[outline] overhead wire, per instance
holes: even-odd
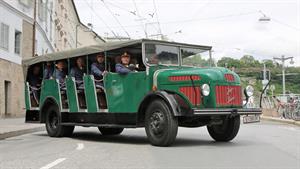
[[[140,23],[144,32],[146,38],[147,37],[148,37],[146,28],[143,21],[143,17],[142,19],[140,16],[139,10],[135,1],[136,0],[132,0],[136,11],[137,13],[137,15],[140,19]]]
[[[129,39],[130,37],[130,35],[129,34],[123,26],[119,20],[114,14],[111,10],[106,4],[104,0],[101,0],[103,3],[105,7],[110,13],[120,26],[124,32],[125,32],[128,37]]]
[[[110,30],[110,31],[113,35],[113,37],[114,35],[117,39],[118,37],[116,34],[104,20],[94,9],[89,3],[86,2],[88,1],[84,1],[91,10],[97,17],[95,18],[97,18],[104,24],[106,28]]]
[[[156,16],[156,18],[158,25],[159,34],[162,35],[162,32],[159,20],[158,15],[156,4],[155,0],[153,0],[154,11]]]

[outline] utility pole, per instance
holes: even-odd
[[[286,57],[283,55],[280,57],[273,57],[273,60],[277,60],[281,61],[282,67],[282,77],[283,75],[282,79],[283,93],[284,96],[286,94],[285,79],[285,61],[290,60],[291,60],[290,63],[291,64],[295,63],[293,61],[293,57]]]
[[[33,28],[32,43],[32,57],[36,56],[35,55],[35,51],[36,45],[35,47],[36,43],[35,44],[36,36],[36,8],[37,2],[36,4],[37,0],[34,0],[34,4],[33,8],[34,12],[33,17]]]

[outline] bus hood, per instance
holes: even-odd
[[[199,84],[199,81],[201,81],[201,84],[206,83],[210,84],[211,83],[220,83],[222,84],[227,83],[239,85],[240,83],[240,79],[238,75],[232,71],[228,69],[219,67],[212,67],[210,68],[192,68],[170,69],[161,69],[156,71],[153,76],[154,85],[165,85],[180,84],[184,84],[191,83],[191,79]]]

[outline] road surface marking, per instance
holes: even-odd
[[[82,143],[77,143],[77,147],[76,150],[82,150],[84,148],[84,144]]]
[[[39,169],[49,169],[62,162],[67,159],[65,158],[60,158],[54,161],[55,162],[50,163],[45,166],[44,166]]]

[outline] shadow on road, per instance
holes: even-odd
[[[146,136],[142,135],[141,136],[133,135],[129,135],[123,134],[115,136],[104,136],[99,133],[91,132],[83,131],[85,132],[74,132],[74,133],[70,139],[72,139],[91,142],[108,143],[130,144],[135,145],[148,145],[150,144]],[[242,141],[239,140],[230,142],[216,142],[212,140],[210,140],[198,138],[193,139],[189,138],[179,138],[177,137],[172,147],[185,147],[200,146],[229,147],[250,146],[254,144],[253,142],[244,140]],[[34,135],[38,136],[49,137],[46,133],[37,133]],[[56,138],[59,139],[61,138]]]

